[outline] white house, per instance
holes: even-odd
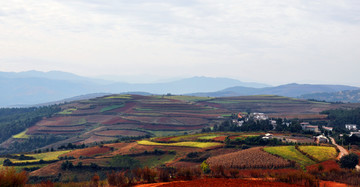
[[[273,135],[269,133],[266,133],[264,137],[261,138],[264,139],[272,139],[273,137]]]
[[[333,129],[333,127],[323,127],[324,130],[328,131],[332,131]]]
[[[345,124],[345,128],[351,131],[356,131],[357,129],[357,125],[355,124]]]

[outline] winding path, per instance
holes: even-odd
[[[340,160],[340,158],[348,154],[349,154],[347,150],[341,146],[337,144],[336,143],[334,139],[335,138],[330,137],[332,144],[334,144],[340,151],[339,155],[338,155],[337,159]]]
[[[332,144],[334,144],[340,151],[339,155],[338,155],[337,159],[340,160],[341,158],[342,157],[348,154],[349,154],[347,150],[343,147],[337,144],[336,143],[334,139],[335,138],[330,137]],[[355,167],[357,171],[360,171],[360,166],[358,165],[355,166]]]

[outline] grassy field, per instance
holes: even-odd
[[[141,162],[141,167],[145,167],[146,166],[152,168],[150,167],[155,167],[166,163],[171,161],[174,160],[174,159],[176,155],[166,154],[158,156],[154,155],[146,156],[138,160],[142,161]]]
[[[295,146],[279,146],[275,147],[265,147],[264,149],[265,151],[282,157],[286,159],[294,161],[304,166],[315,164],[315,162],[301,153],[299,151],[295,149]]]
[[[105,99],[131,99],[132,98],[131,95],[115,95],[111,96],[105,97]]]
[[[168,146],[180,146],[189,147],[202,148],[206,148],[214,146],[222,145],[224,145],[220,143],[206,142],[185,142],[167,143],[161,143],[153,142],[146,140],[142,140],[137,142],[137,143],[143,145],[151,145]]]
[[[45,161],[53,160],[57,160],[60,155],[61,157],[61,155],[69,152],[72,150],[67,150],[63,151],[58,151],[42,153],[34,154],[25,154],[25,156],[27,156],[34,157],[38,162],[41,159]],[[28,161],[32,161],[34,160],[30,160]],[[26,163],[26,160],[25,161]]]
[[[18,134],[12,136],[12,138],[21,139],[26,139],[30,137],[29,135],[26,135],[27,130],[24,131]]]
[[[335,148],[334,147],[320,146],[299,146],[299,149],[304,152],[307,153],[315,158],[320,161],[325,161],[331,159],[336,158],[337,154],[337,152]]]
[[[208,135],[206,136],[202,136],[197,138],[200,140],[210,140],[214,138],[216,138],[220,136],[223,136],[221,135]]]
[[[67,115],[71,114],[78,109],[74,108],[70,108],[65,110],[64,110],[58,113],[58,114]]]
[[[112,110],[119,108],[124,107],[124,104],[120,104],[122,105],[113,105],[105,107],[100,110],[100,112],[104,112]]]

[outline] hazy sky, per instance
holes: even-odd
[[[37,70],[43,71],[60,70],[87,76],[111,75],[126,76],[146,75],[155,78],[203,76],[235,78],[244,81],[255,81],[272,84],[295,82],[304,83],[334,83],[360,86],[360,0],[249,0],[245,1],[233,0],[220,1],[216,0],[94,0],[1,0],[0,5],[0,71],[14,71]]]

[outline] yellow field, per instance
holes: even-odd
[[[78,109],[74,108],[70,108],[65,110],[64,110],[58,113],[59,114],[61,114],[66,115],[71,114]]]
[[[209,135],[205,136],[202,136],[197,139],[202,140],[212,140],[210,139],[216,138],[220,136],[223,136],[221,135]]]
[[[110,96],[104,98],[106,99],[131,99],[131,95],[113,95],[115,96]]]
[[[264,149],[265,151],[282,157],[286,159],[294,161],[300,164],[301,165],[305,165],[303,166],[315,164],[315,162],[301,153],[297,150],[296,151],[295,146],[278,146],[276,147],[265,147]]]
[[[142,141],[137,141],[138,144],[145,145],[151,145],[168,146],[180,146],[189,147],[202,148],[206,148],[214,146],[222,145],[221,143],[207,142],[185,142],[167,143],[161,143],[153,142],[146,140],[140,140]]]
[[[331,159],[336,158],[337,154],[337,152],[335,148],[334,147],[320,146],[299,146],[299,149],[304,152],[312,156],[318,160],[321,161],[325,161]]]
[[[67,150],[63,151],[58,151],[42,153],[34,154],[25,154],[25,156],[35,157],[35,160],[17,160],[11,159],[11,161],[15,163],[28,162],[37,162],[41,160],[41,159],[45,161],[56,160],[58,160],[58,157],[62,155],[63,154],[70,152],[72,150]]]
[[[29,135],[26,135],[27,129],[26,130],[18,134],[12,136],[12,138],[21,139],[26,139],[30,137]]]

